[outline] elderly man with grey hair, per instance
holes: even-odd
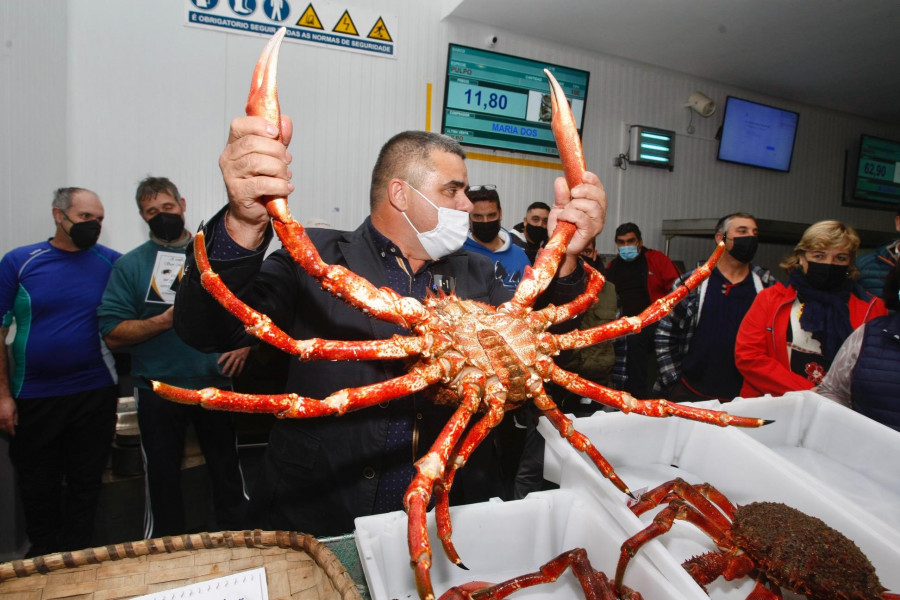
[[[96,311],[114,263],[121,254],[97,243],[105,211],[98,195],[87,189],[71,187],[56,190],[51,208],[56,231],[51,239],[13,249],[0,260],[0,332],[4,341],[14,323],[17,331],[11,346],[15,369],[9,374],[5,342],[0,344],[0,434],[10,435],[10,457],[15,468],[24,507],[27,533],[31,544],[28,557],[92,546],[93,523],[104,470],[114,434],[117,398],[116,375],[110,355],[100,337]]]

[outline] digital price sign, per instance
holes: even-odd
[[[559,156],[550,128],[551,113],[549,84],[543,70],[548,69],[556,77],[570,102],[580,136],[583,128],[584,111],[590,72],[455,44],[450,44],[449,48],[445,84],[444,108],[441,132],[466,145],[541,155]]]
[[[900,203],[900,142],[883,139],[867,135],[862,135],[860,141],[859,159],[855,176],[854,199],[881,204],[893,207]]]

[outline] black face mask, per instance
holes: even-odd
[[[77,248],[81,250],[89,249],[97,243],[101,232],[101,224],[99,220],[93,220],[73,223],[68,232],[68,234]]]
[[[533,243],[539,246],[544,244],[548,239],[548,229],[544,227],[527,224],[526,223],[525,228],[526,237]]]
[[[180,215],[161,212],[156,215],[147,222],[154,236],[163,241],[170,242],[174,241],[181,237],[184,230],[184,220]]]
[[[492,242],[497,236],[500,230],[500,221],[498,218],[497,220],[480,222],[472,222],[471,227],[472,233],[475,238],[480,241],[486,243]]]
[[[758,246],[758,240],[757,236],[732,237],[733,247],[729,252],[731,256],[740,262],[745,263],[750,263],[755,256]]]
[[[837,289],[846,281],[848,272],[848,266],[844,265],[831,264],[808,261],[807,271],[805,277],[808,283],[815,289],[826,291]]]

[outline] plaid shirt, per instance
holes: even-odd
[[[699,287],[690,292],[687,297],[673,308],[672,312],[659,322],[654,340],[659,376],[654,386],[654,392],[663,393],[679,380],[682,360],[687,355],[692,337],[699,322],[702,306],[702,301],[706,292],[708,280],[704,280]],[[757,292],[776,283],[777,279],[766,269],[751,263],[751,272]],[[685,280],[693,271],[682,276]],[[673,290],[680,285],[680,281],[673,286]]]

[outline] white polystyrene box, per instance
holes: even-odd
[[[811,391],[789,393],[782,397],[766,397],[750,399],[737,399],[726,406],[728,411],[775,420],[764,428],[741,430],[747,435],[770,448],[805,474],[844,496],[854,505],[863,509],[895,530],[896,536],[900,535],[900,433]]]
[[[433,510],[428,515],[429,534],[432,545],[433,565],[430,573],[437,597],[451,587],[473,581],[501,582],[520,575],[537,571],[539,567],[565,551],[579,547],[586,548],[591,565],[613,579],[622,541],[627,537],[621,527],[591,495],[575,490],[555,490],[531,494],[523,500],[504,502],[499,500],[451,508],[454,544],[468,571],[457,567],[446,558],[437,536]],[[418,599],[407,545],[407,515],[401,511],[357,518],[355,538],[372,600]],[[624,584],[641,592],[645,600],[702,600],[706,597],[691,585],[675,585],[645,558],[641,557],[628,571]],[[532,600],[585,597],[570,568],[554,583],[537,586],[516,592],[515,598]]]
[[[894,532],[839,494],[829,493],[772,450],[735,428],[724,428],[673,417],[663,419],[618,413],[597,413],[591,417],[573,420],[575,428],[587,436],[636,495],[675,477],[681,477],[691,483],[711,482],[737,504],[764,501],[782,502],[821,519],[853,540],[874,564],[883,584],[895,591],[900,589],[900,540]],[[657,511],[650,511],[638,519],[626,506],[627,497],[602,476],[592,461],[569,445],[546,419],[541,419],[539,430],[546,440],[544,477],[560,484],[563,489],[591,489],[597,492],[597,497],[630,535],[647,526]],[[716,549],[708,537],[691,524],[676,522],[672,530],[640,550],[668,577],[687,558]],[[727,582],[720,578],[707,589],[712,600],[745,599],[752,588],[752,581]],[[750,416],[757,414],[728,405],[728,412]],[[704,403],[710,409],[716,403]]]

